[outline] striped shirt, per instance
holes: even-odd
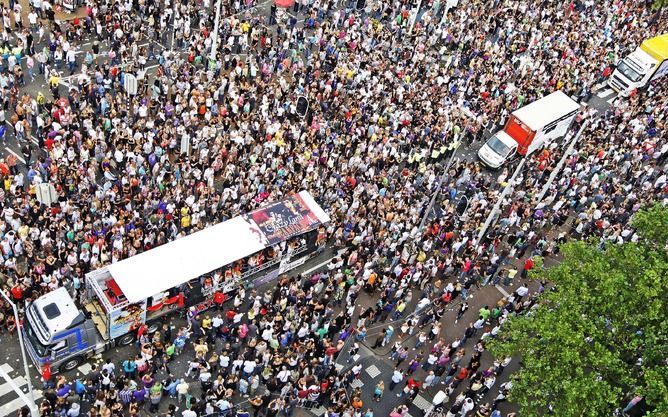
[[[122,402],[127,405],[131,400],[133,395],[131,394],[133,394],[132,390],[126,389],[122,389],[124,390],[119,391],[119,396]]]

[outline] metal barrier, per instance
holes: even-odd
[[[240,275],[242,280],[247,278],[272,266],[279,264],[282,260],[289,256],[292,257],[299,254],[303,252],[307,249],[307,244],[305,243],[299,246],[289,253],[284,254],[260,265],[254,267],[247,270]]]

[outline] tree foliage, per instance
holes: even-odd
[[[654,416],[668,416],[668,254],[666,247],[668,240],[668,208],[658,205],[634,215],[633,224],[641,238],[637,242],[618,245],[608,244],[602,249],[598,242],[569,242],[562,246],[563,262],[534,274],[546,279],[556,286],[542,296],[538,307],[526,315],[510,318],[491,349],[496,356],[519,355],[522,359],[522,367],[513,377],[513,388],[510,399],[519,405],[521,416],[545,416],[549,406],[558,417],[583,416],[611,416],[614,410],[624,406],[632,394],[643,395]]]
[[[653,4],[652,5],[655,10],[661,9],[662,8],[668,6],[668,0],[654,0]]]

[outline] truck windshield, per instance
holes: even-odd
[[[495,135],[488,140],[487,145],[496,153],[504,158],[507,157],[511,149],[500,140]]]
[[[35,334],[30,324],[29,320],[23,320],[24,325],[25,333],[35,351],[40,357],[44,357],[47,355],[48,349],[47,347],[41,344],[41,343]]]
[[[642,78],[643,74],[641,74],[636,71],[630,67],[623,61],[621,61],[618,66],[617,69],[628,79],[632,82],[637,82]]]

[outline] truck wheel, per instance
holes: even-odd
[[[61,365],[59,366],[59,370],[61,373],[65,372],[70,371],[76,368],[83,362],[83,358],[78,356],[68,360]]]
[[[118,339],[118,345],[122,346],[126,346],[131,344],[135,339],[135,337],[133,333],[129,333],[125,335]]]
[[[162,327],[162,323],[160,320],[156,320],[148,325],[147,333],[152,334],[158,331]]]

